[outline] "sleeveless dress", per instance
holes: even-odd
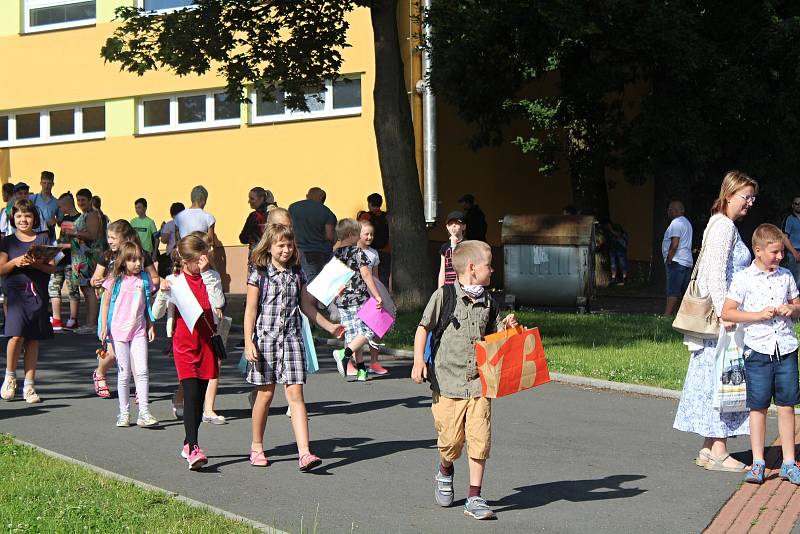
[[[105,232],[103,230],[103,225],[101,220],[101,227],[98,233],[98,237],[90,242],[86,242],[73,236],[71,240],[71,256],[72,268],[71,275],[74,287],[83,287],[87,286],[103,253],[106,240]],[[76,231],[86,231],[87,225],[86,218],[89,213],[94,213],[94,211],[82,213],[75,222],[74,225]]]
[[[749,424],[749,411],[721,413],[713,409],[713,399],[716,380],[715,367],[717,339],[704,340],[702,350],[692,351],[680,401],[673,426],[680,431],[692,432],[704,437],[723,438],[739,435],[746,435],[750,433]],[[732,273],[739,271],[751,265],[751,255],[747,247],[742,241],[737,230],[732,252]]]

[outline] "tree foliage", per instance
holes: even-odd
[[[196,0],[193,8],[182,9],[155,16],[147,15],[144,10],[133,7],[121,7],[116,10],[117,17],[124,21],[101,49],[101,55],[108,61],[120,62],[125,70],[139,74],[160,68],[170,69],[178,75],[205,74],[213,68],[226,80],[228,93],[240,100],[245,99],[244,84],[251,84],[267,99],[271,99],[279,85],[286,94],[286,105],[292,109],[307,111],[306,92],[315,93],[324,88],[325,79],[337,76],[342,64],[341,50],[348,46],[346,36],[348,25],[345,16],[354,7],[352,2],[317,0],[274,1],[252,0]]]
[[[426,19],[433,27],[431,83],[435,92],[454,104],[463,118],[477,126],[474,146],[500,142],[504,128],[513,117],[526,118],[531,134],[513,140],[524,150],[537,155],[542,173],[552,172],[566,162],[574,182],[584,180],[605,188],[605,168],[621,168],[632,183],[655,179],[657,192],[695,202],[704,212],[725,170],[739,166],[767,185],[763,191],[774,202],[785,202],[786,188],[793,183],[800,146],[796,141],[800,124],[800,6],[788,1],[749,2],[744,0],[705,2],[682,0],[640,2],[633,0],[547,0],[539,1],[437,0]],[[602,213],[608,206],[584,206]]]
[[[285,104],[292,109],[308,111],[307,95],[323,92],[325,79],[338,77],[342,64],[342,51],[347,45],[347,13],[358,6],[370,8],[375,48],[374,127],[384,191],[389,209],[393,251],[403,262],[393,262],[393,286],[398,306],[419,307],[425,303],[433,288],[435,278],[430,271],[426,231],[414,149],[415,143],[409,102],[406,91],[397,27],[397,0],[196,0],[191,8],[153,15],[132,7],[117,8],[116,14],[122,23],[101,49],[101,55],[108,61],[120,63],[122,69],[142,75],[149,71],[162,68],[183,76],[191,73],[205,74],[213,70],[227,81],[228,94],[242,101],[247,99],[245,85],[252,85],[263,99],[271,99],[275,91],[286,91]]]

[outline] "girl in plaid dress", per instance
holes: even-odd
[[[252,439],[250,451],[250,464],[256,466],[266,466],[269,462],[264,452],[263,439],[268,411],[273,398],[276,384],[283,384],[292,415],[291,419],[299,454],[298,469],[304,473],[321,464],[321,459],[310,452],[306,409],[303,394],[303,386],[306,381],[306,359],[301,330],[301,311],[322,328],[340,338],[343,334],[343,328],[330,322],[318,312],[312,297],[306,292],[306,279],[298,264],[298,254],[291,227],[278,224],[268,226],[250,257],[255,269],[249,276],[244,322],[245,356],[247,361],[246,380],[257,388],[252,411]]]

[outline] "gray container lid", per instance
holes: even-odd
[[[502,223],[501,240],[503,245],[514,244],[570,246],[589,246],[593,243],[594,225],[594,217],[590,216],[570,215],[530,215],[508,215],[504,217]]]

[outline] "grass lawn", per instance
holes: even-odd
[[[230,533],[255,533],[260,531],[205,510],[191,507],[166,495],[142,490],[132,485],[103,477],[82,467],[49,457],[31,448],[15,443],[11,436],[0,434],[0,470],[3,482],[2,498],[0,498],[0,528],[5,532],[14,533],[43,532],[177,532]]]
[[[575,314],[532,311],[523,309],[517,312],[519,322],[528,327],[539,327],[550,370],[555,372],[676,389],[681,389],[688,362],[689,354],[682,342],[682,336],[671,329],[671,320],[657,316],[614,314]],[[389,347],[412,350],[413,337],[421,312],[400,313],[397,323],[383,341]]]

